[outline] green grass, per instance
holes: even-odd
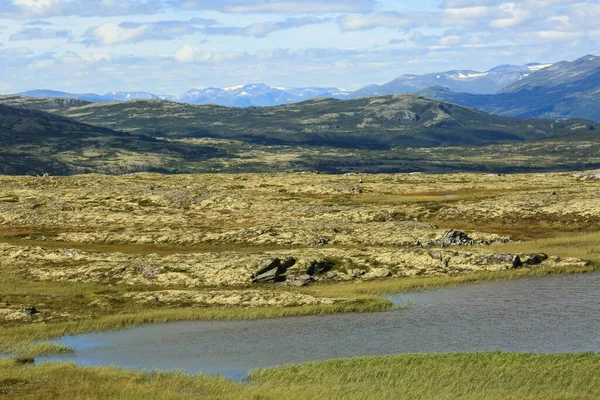
[[[545,399],[600,399],[600,354],[546,355],[491,353],[466,353],[468,354],[406,355],[335,360],[260,370],[251,372],[249,382],[237,383],[221,377],[193,376],[181,373],[137,372],[112,368],[86,368],[68,364],[19,365],[10,360],[0,360],[0,395],[7,399],[198,399],[274,399],[278,400],[299,399],[345,400],[426,399]]]
[[[496,244],[491,247],[495,250],[505,252],[528,253],[537,252],[541,252],[562,257],[573,257],[596,262],[600,262],[600,232],[573,232],[569,233],[561,233],[555,234],[549,237],[531,240],[524,242],[517,242],[506,244]]]

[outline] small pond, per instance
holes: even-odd
[[[59,341],[75,347],[75,353],[38,360],[74,362],[83,365],[115,365],[128,368],[169,370],[176,369],[194,373],[199,372],[224,375],[237,379],[243,378],[252,369],[319,360],[371,355],[387,355],[407,353],[494,351],[556,353],[600,352],[600,273],[543,277],[481,283],[439,290],[389,296],[396,304],[411,304],[406,309],[377,313],[298,317],[267,320],[241,321],[201,321],[146,325],[130,329],[66,337]]]

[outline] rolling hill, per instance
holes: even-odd
[[[74,121],[70,119],[39,111],[22,109],[0,105],[0,174],[40,174],[47,173],[63,175],[67,174],[93,172],[117,173],[147,171],[175,172],[181,163],[202,160],[224,154],[213,147],[188,145],[168,142],[145,136],[134,135],[124,132],[119,132]]]
[[[119,103],[91,103],[80,106],[58,107],[51,101],[45,105],[52,111],[86,124],[153,137],[184,138],[209,138],[234,139],[252,143],[265,144],[308,145],[347,148],[387,149],[395,146],[414,147],[427,147],[457,145],[474,145],[507,141],[517,141],[558,137],[596,129],[595,125],[585,121],[560,121],[511,119],[492,115],[448,103],[430,100],[412,95],[395,95],[351,100],[317,99],[291,105],[263,108],[234,108],[206,105],[197,106],[156,100]],[[26,99],[20,99],[21,107],[31,107]],[[38,109],[44,105],[36,100],[30,104]]]

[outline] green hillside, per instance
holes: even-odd
[[[212,147],[168,142],[144,136],[138,136],[123,132],[118,132],[81,123],[65,118],[43,112],[21,109],[0,105],[0,173],[7,174],[65,174],[94,172],[117,173],[145,171],[175,172],[181,163],[208,159],[223,153]]]
[[[211,138],[232,139],[261,144],[276,145],[306,145],[344,148],[387,149],[394,147],[430,147],[452,145],[475,145],[491,143],[561,137],[592,129],[596,126],[586,121],[560,121],[508,119],[444,102],[434,101],[412,95],[395,95],[351,100],[318,99],[295,104],[275,107],[230,108],[210,105],[197,106],[156,100],[121,103],[94,103],[70,107],[57,107],[55,103],[48,101],[46,109],[87,124],[157,137],[182,138]],[[21,107],[43,107],[38,98],[31,101],[20,98]]]

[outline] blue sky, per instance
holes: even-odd
[[[423,73],[459,69],[487,70],[496,65],[571,60],[587,54],[600,54],[600,1],[532,0],[435,0],[409,1],[373,0],[0,0],[0,94],[40,88],[78,92],[141,91],[176,95],[194,87],[224,87],[238,84],[263,82],[275,86],[334,86],[352,90],[373,83],[384,83],[404,73]]]

